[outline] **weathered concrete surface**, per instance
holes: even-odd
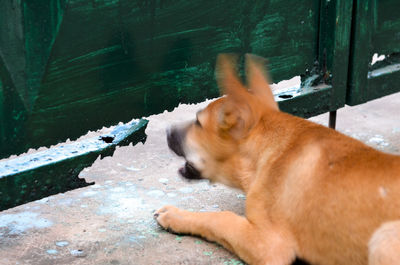
[[[241,264],[239,259],[217,245],[194,237],[169,234],[160,229],[152,217],[154,210],[165,204],[171,204],[196,211],[211,211],[230,210],[243,215],[245,197],[239,192],[220,185],[209,185],[206,181],[189,183],[181,179],[176,173],[183,162],[168,150],[165,138],[165,128],[171,124],[193,118],[196,111],[208,103],[202,103],[198,105],[181,106],[173,112],[152,116],[146,131],[148,138],[145,144],[118,148],[112,157],[97,160],[93,166],[83,171],[80,175],[88,181],[95,181],[96,185],[53,196],[17,207],[0,213],[0,264],[170,264]],[[381,149],[389,152],[400,153],[400,93],[356,107],[347,107],[339,111],[337,125],[339,130]],[[316,122],[327,124],[327,114],[312,118]]]

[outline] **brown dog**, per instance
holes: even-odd
[[[217,82],[227,95],[215,101],[198,113],[196,121],[187,125],[171,129],[168,133],[168,141],[170,148],[188,161],[179,173],[189,179],[204,178],[243,190],[247,194],[245,218],[230,212],[197,213],[181,210],[172,206],[166,206],[156,212],[155,217],[160,225],[175,232],[197,235],[219,243],[250,264],[288,265],[298,256],[312,264],[329,265],[389,265],[400,264],[400,157],[380,152],[336,131],[279,111],[267,81],[262,58],[246,54],[246,71],[249,93],[237,76],[235,68],[236,58],[231,55],[219,55],[217,63]]]

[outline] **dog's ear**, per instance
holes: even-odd
[[[231,100],[226,100],[220,109],[218,117],[218,122],[220,131],[224,136],[229,135],[235,139],[239,139],[245,137],[251,129],[255,123],[255,118],[252,114],[251,107],[247,104],[239,104]]]
[[[263,104],[271,109],[275,110],[279,110],[278,105],[275,100],[271,89],[268,81],[269,81],[266,69],[267,60],[259,56],[251,54],[246,54],[245,57],[246,78],[247,78],[248,87],[256,97],[260,99]]]
[[[233,54],[226,53],[224,54],[219,54],[217,58],[215,73],[216,78],[219,89],[220,87],[221,94],[225,94],[237,100],[242,101],[248,92],[247,90],[239,78],[237,72],[237,68],[238,54]]]
[[[220,54],[217,59],[216,70],[215,72],[218,85],[223,93],[227,94],[227,97],[219,113],[218,122],[222,133],[226,135],[228,134],[237,139],[244,137],[253,127],[260,115],[258,106],[254,96],[249,93],[239,78],[237,72],[237,66],[238,56],[235,54]],[[249,67],[253,68],[255,67],[252,63]]]

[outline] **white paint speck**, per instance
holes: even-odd
[[[246,196],[242,194],[238,194],[235,196],[239,199],[245,199],[246,197]]]
[[[387,196],[387,189],[381,186],[380,188],[379,186],[379,193],[382,198],[386,198]]]
[[[86,256],[86,255],[83,250],[72,250],[70,251],[71,255],[78,257],[82,257]]]
[[[178,195],[176,193],[170,192],[171,193],[167,193],[167,196],[170,198],[176,197]]]
[[[393,134],[398,133],[400,133],[400,127],[396,128],[393,128],[392,132]]]
[[[119,218],[127,219],[131,219],[136,211],[145,209],[148,206],[143,203],[142,198],[130,198],[125,194],[121,194],[117,193],[110,196],[109,197],[106,205],[102,205],[98,210],[98,214],[107,214],[114,215]]]
[[[64,241],[57,241],[55,244],[60,247],[64,247],[70,244],[68,243],[70,242]]]
[[[387,57],[384,55],[379,55],[376,53],[374,54],[373,55],[373,56],[371,60],[371,65],[373,65],[377,62],[382,61]]]
[[[99,192],[95,191],[87,191],[81,194],[83,195],[81,196],[85,197],[89,197],[97,194]]]
[[[163,184],[167,184],[169,180],[166,178],[160,178],[158,181]]]
[[[120,193],[118,192],[123,192],[126,190],[122,187],[117,187],[110,189],[111,192],[115,192]]]
[[[58,254],[58,251],[54,249],[50,249],[46,251],[47,253],[53,255]]]
[[[6,214],[0,215],[0,228],[5,227],[9,229],[9,234],[14,235],[20,234],[25,231],[29,229],[36,228],[38,229],[50,227],[53,223],[46,219],[40,218],[38,213],[30,212],[22,212],[15,214]]]
[[[179,191],[186,194],[191,193],[193,192],[193,188],[187,187],[182,187],[184,188],[180,188]]]
[[[159,190],[153,190],[148,192],[147,191],[147,195],[154,197],[159,197],[164,196],[165,193],[163,191]]]
[[[384,140],[384,139],[382,135],[375,135],[375,136],[369,139],[368,142],[371,143],[384,147],[384,146],[388,146],[390,144],[388,143]]]
[[[143,170],[143,169],[147,168],[147,165],[143,165],[142,167],[136,167],[134,166],[126,167],[127,170],[136,172],[139,171]]]
[[[47,197],[42,199],[41,199],[37,201],[37,202],[41,204],[45,204],[45,203],[49,202],[49,198]]]

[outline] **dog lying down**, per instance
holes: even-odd
[[[249,264],[289,265],[298,257],[312,264],[327,265],[389,265],[400,264],[400,157],[378,151],[336,131],[280,111],[269,86],[265,68],[265,60],[254,55],[245,55],[247,90],[238,77],[236,70],[236,55],[223,54],[218,56],[216,70],[217,83],[226,96],[213,102],[197,114],[196,120],[191,123],[173,127],[168,132],[168,145],[176,154],[185,158],[186,163],[179,173],[187,179],[208,179],[212,182],[219,182],[242,190],[247,194],[245,218],[228,211],[218,212],[192,212],[179,209],[173,206],[165,206],[155,213],[156,220],[164,228],[173,232],[195,235],[219,243]]]

